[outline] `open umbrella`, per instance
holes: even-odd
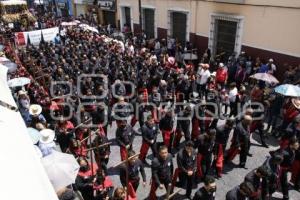
[[[272,75],[267,73],[257,73],[251,76],[250,77],[254,79],[264,81],[268,83],[276,83],[276,84],[280,82]]]
[[[28,127],[27,130],[29,135],[31,139],[33,144],[36,144],[40,139],[41,135],[39,131],[38,130],[31,127]]]
[[[197,60],[198,58],[199,57],[195,54],[191,53],[184,53],[183,56],[184,60]]]
[[[296,97],[300,97],[300,87],[295,85],[289,84],[282,84],[284,85],[280,85],[276,87],[275,88],[275,92],[281,94],[285,96]]]
[[[62,188],[72,184],[74,183],[78,173],[80,167],[75,158],[73,155],[59,152],[55,151],[54,151],[49,155],[47,156],[42,158],[41,161],[50,180],[55,190],[56,191],[57,191]]]
[[[99,33],[99,31],[94,27],[92,27],[86,24],[81,24],[78,26],[84,30],[87,30],[93,32]]]
[[[13,62],[6,62],[1,65],[3,65],[8,68],[8,72],[12,73],[16,71],[17,69],[17,64]]]
[[[8,86],[12,88],[15,87],[20,87],[26,85],[30,83],[30,79],[25,77],[17,77],[19,78],[15,78],[8,81]]]

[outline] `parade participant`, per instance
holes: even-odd
[[[162,119],[161,119],[159,123],[159,127],[162,133],[164,145],[166,145],[167,146],[169,151],[171,150],[173,144],[172,143],[172,137],[174,137],[174,120],[173,113],[172,109],[168,109],[165,115]]]
[[[292,99],[292,100],[286,102],[283,107],[283,121],[280,127],[281,130],[285,130],[288,126],[294,119],[296,117],[299,115],[300,115],[300,100],[296,99]]]
[[[57,124],[57,141],[59,144],[62,151],[62,152],[66,152],[67,148],[70,147],[71,141],[74,138],[72,130],[74,129],[74,126],[72,122],[68,120],[67,120],[62,116],[61,115]]]
[[[36,125],[39,123],[43,123],[41,124],[46,125],[46,123],[47,123],[45,118],[42,113],[42,107],[40,105],[36,104],[32,104],[31,106],[30,104],[29,110],[29,114],[30,114],[28,118],[29,119],[25,119],[26,124],[31,127],[36,128]]]
[[[286,149],[280,150],[283,156],[283,160],[280,166],[281,166],[281,170],[280,179],[281,187],[283,195],[283,200],[289,200],[289,196],[288,187],[289,189],[288,180],[288,173],[290,170],[295,159],[295,154],[296,152],[299,148],[299,142],[296,137],[289,140],[289,145]]]
[[[130,158],[128,161],[128,163],[125,163],[120,166],[120,180],[123,186],[124,187],[128,187],[129,183],[131,188],[132,186],[135,192],[138,188],[140,183],[140,178],[139,173],[141,173],[144,188],[146,185],[146,175],[143,164],[142,163],[138,158],[134,157],[133,157],[136,153],[132,150],[128,152],[128,157]],[[128,177],[128,181],[127,179]]]
[[[215,179],[213,177],[209,176],[207,176],[204,180],[204,186],[199,189],[195,194],[193,198],[193,200],[215,200],[216,188],[217,190]]]
[[[157,200],[156,193],[157,188],[162,189],[165,187],[166,191],[169,187],[169,184],[171,184],[173,175],[173,166],[172,155],[168,153],[168,147],[164,145],[163,145],[159,147],[158,157],[157,155],[157,157],[153,159],[151,168],[152,172],[152,176],[151,187],[149,197],[150,200]]]
[[[195,175],[197,168],[197,154],[194,148],[194,143],[191,141],[187,141],[184,148],[180,150],[178,154],[177,155],[177,163],[178,167],[175,171],[172,183],[173,186],[177,180],[177,177],[179,177],[179,185],[182,187],[186,187],[186,197],[190,199],[191,194],[194,181]]]
[[[216,131],[215,129],[209,129],[207,133],[200,135],[195,142],[195,146],[198,150],[197,161],[197,175],[198,179],[201,178],[205,177],[210,172],[212,164],[213,158],[213,153],[215,143]]]
[[[216,142],[214,148],[214,155],[215,160],[214,161],[214,165],[216,169],[217,175],[220,178],[222,176],[223,166],[224,155],[226,147],[230,133],[232,130],[234,123],[233,119],[230,119],[226,120],[225,124],[217,127],[216,130]]]
[[[236,83],[231,83],[229,86],[229,91],[228,95],[230,106],[230,112],[229,116],[231,117],[232,116],[236,116],[238,111],[237,108],[237,100],[238,90],[236,86]]]
[[[132,145],[134,138],[136,134],[135,130],[129,125],[128,125],[126,120],[122,120],[121,122],[120,120],[120,124],[116,131],[116,139],[120,147],[120,151],[121,159],[122,161],[127,159],[127,151],[132,149]]]
[[[139,159],[144,163],[146,163],[146,157],[149,149],[150,147],[154,156],[155,157],[157,153],[157,141],[156,143],[157,136],[159,131],[158,126],[155,122],[152,116],[153,115],[148,115],[146,123],[142,126],[141,130],[143,139],[142,144],[140,151]]]
[[[247,159],[247,156],[251,156],[249,153],[250,136],[249,127],[252,121],[252,117],[249,115],[245,115],[242,121],[238,123],[234,131],[234,133],[231,146],[227,154],[227,160],[233,160],[236,154],[240,151],[240,162],[239,166],[242,168],[245,168],[246,163]]]
[[[201,98],[203,98],[203,96],[206,96],[206,85],[210,76],[210,71],[208,70],[209,68],[209,64],[206,64],[200,63],[199,66],[197,73],[197,79],[196,81],[197,85],[197,89],[199,93]]]
[[[53,130],[49,129],[44,129],[40,131],[41,137],[39,141],[38,146],[42,153],[43,157],[44,157],[51,154],[55,149],[56,147],[56,145],[54,141],[55,136],[55,132]]]
[[[253,185],[254,189],[254,193],[251,195],[249,199],[252,200],[257,200],[261,199],[261,190],[262,190],[266,189],[262,187],[262,182],[264,178],[266,178],[265,179],[269,177],[270,173],[267,167],[263,166],[262,166],[258,168],[253,170],[246,175],[245,178],[245,182],[249,182]]]
[[[134,188],[129,188],[128,187],[127,192],[125,188],[119,187],[120,188],[116,188],[116,191],[115,189],[114,194],[112,200],[137,200],[136,194],[133,189]]]
[[[249,182],[243,182],[238,186],[231,190],[227,192],[226,196],[226,200],[246,200],[252,195],[255,190],[253,185]]]
[[[220,89],[224,89],[225,85],[227,81],[228,75],[228,70],[224,64],[223,63],[219,63],[219,66],[216,72],[216,83],[219,88],[220,86]]]
[[[94,200],[109,200],[112,195],[113,189],[113,184],[111,180],[105,173],[103,170],[98,169],[95,177],[93,181],[93,194]]]
[[[292,166],[291,170],[292,174],[291,177],[291,181],[294,185],[294,188],[299,191],[300,183],[300,148],[296,151],[295,158],[295,159]],[[287,128],[290,129],[292,134],[291,135],[296,138],[300,141],[300,117],[296,117],[294,120],[294,122]]]
[[[220,107],[221,111],[224,105],[224,114],[220,116],[224,116],[226,117],[228,116],[227,111],[228,113],[228,108],[230,104],[229,99],[228,92],[225,88],[223,89],[222,89],[219,95],[220,99],[220,105],[219,109]]]
[[[271,157],[268,157],[266,161],[264,162],[262,166],[263,166],[268,170],[269,174],[269,176],[268,177],[264,177],[262,181],[262,185],[261,198],[264,200],[268,200],[276,190],[277,189],[279,185],[280,165],[282,163],[283,159],[283,157],[281,153],[272,151],[273,152],[270,152]]]
[[[75,181],[75,185],[76,189],[80,191],[84,200],[89,200],[93,199],[93,181],[98,169],[96,164],[94,162],[93,166],[88,162],[86,158],[81,157],[77,159],[80,166],[80,168],[77,177]]]
[[[192,111],[190,106],[186,106],[183,111],[180,112],[177,117],[176,135],[174,147],[177,149],[179,149],[180,141],[183,134],[186,142],[191,140],[191,136],[190,127]]]
[[[106,174],[107,170],[107,165],[109,161],[109,157],[111,152],[110,149],[109,141],[106,135],[104,133],[102,134],[98,134],[94,139],[92,143],[91,147],[94,148],[95,159],[99,168],[101,168]],[[105,144],[109,144],[101,147],[99,147],[99,146],[103,145]],[[97,148],[98,146],[99,148]]]

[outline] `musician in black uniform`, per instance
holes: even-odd
[[[226,196],[226,200],[247,200],[252,195],[255,190],[253,186],[250,182],[243,182],[238,186],[227,192]]]
[[[121,122],[120,120],[120,124],[116,131],[116,138],[118,143],[120,147],[120,151],[121,159],[122,161],[127,159],[127,151],[132,149],[132,145],[134,138],[136,134],[135,130],[133,129],[131,125],[128,125],[126,120],[122,120]]]
[[[167,146],[163,145],[159,147],[158,157],[157,155],[157,157],[153,159],[151,168],[152,170],[152,177],[151,188],[149,196],[149,200],[155,200],[157,199],[156,195],[156,191],[159,186],[159,189],[168,188],[172,181],[173,173],[173,166],[172,155],[168,153],[168,149]]]
[[[259,200],[261,195],[261,190],[265,190],[264,189],[262,186],[262,182],[263,178],[268,178],[270,173],[267,167],[263,166],[262,166],[258,168],[253,170],[246,175],[245,177],[245,181],[249,182],[253,185],[255,190],[253,194],[251,195],[250,200]]]
[[[99,168],[101,168],[106,174],[107,170],[107,165],[109,161],[110,149],[110,145],[108,145],[98,148],[96,148],[94,149],[95,159],[97,163]],[[105,134],[98,134],[95,138],[92,143],[92,147],[97,147],[104,144],[107,144],[109,141]]]
[[[121,165],[120,168],[120,179],[123,186],[123,187],[127,187],[127,181],[126,179],[128,175],[128,184],[131,184],[135,191],[136,191],[139,185],[140,181],[139,173],[141,173],[144,188],[146,185],[146,175],[143,164],[142,163],[137,157],[133,157],[136,153],[133,151],[129,151],[128,153],[128,157],[132,157],[129,159],[127,165],[126,163]]]
[[[245,168],[248,154],[249,156],[250,140],[250,131],[249,127],[252,121],[252,117],[248,115],[245,115],[242,121],[238,123],[234,131],[233,142],[233,143],[236,147],[240,148],[240,162],[239,166],[242,168]]]
[[[178,167],[175,172],[173,185],[176,180],[178,175],[179,179],[179,183],[183,188],[186,184],[186,198],[190,198],[191,193],[195,176],[195,175],[197,168],[197,154],[194,148],[194,144],[192,141],[188,141],[183,149],[180,150],[177,156],[177,163]]]
[[[216,133],[216,130],[214,129],[210,129],[207,133],[200,135],[195,142],[195,147],[198,148],[197,165],[197,175],[198,179],[201,178],[205,177],[209,173],[212,166],[213,157]]]
[[[278,187],[279,176],[280,172],[280,164],[283,160],[283,157],[281,153],[272,151],[273,152],[270,152],[271,157],[267,158],[267,159],[263,164],[263,166],[267,168],[269,173],[270,173],[268,177],[264,177],[262,180],[262,186],[263,190],[261,192],[261,196],[262,200],[268,200],[271,195],[275,192]]]
[[[153,115],[148,115],[146,123],[142,126],[141,130],[143,139],[142,145],[140,151],[139,159],[143,162],[146,163],[146,158],[149,148],[150,147],[154,156],[155,157],[157,153],[157,145],[156,141],[159,130],[157,123],[156,125],[154,119],[152,116]]]
[[[218,126],[216,129],[216,140],[214,148],[215,159],[214,162],[214,166],[216,170],[217,176],[220,178],[222,176],[223,166],[224,155],[226,147],[230,133],[232,130],[234,123],[235,122],[231,119],[230,119],[226,121],[224,125]]]
[[[196,192],[194,198],[193,196],[193,200],[215,200],[216,187],[216,183],[214,178],[211,176],[207,176],[204,181],[204,186],[202,187]]]
[[[185,141],[187,141],[191,140],[191,133],[190,128],[191,114],[192,110],[190,106],[186,106],[184,110],[179,113],[177,119],[176,136],[174,147],[177,149],[179,148],[180,142],[180,141],[183,134],[185,138]]]
[[[172,144],[172,138],[174,134],[173,130],[174,126],[174,119],[171,108],[166,113],[164,117],[160,120],[159,125],[159,127],[162,133],[164,145],[167,146],[169,151],[171,152]]]
[[[283,200],[287,200],[289,199],[288,184],[288,173],[290,170],[294,161],[295,157],[295,153],[299,148],[299,142],[296,137],[289,140],[289,147],[285,148],[286,149],[281,150],[281,152],[283,156],[283,160],[281,164],[281,173],[280,180],[283,196]]]

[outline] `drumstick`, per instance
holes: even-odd
[[[91,147],[93,148],[86,149],[86,151],[94,150],[95,149],[104,147],[109,145],[113,143],[111,142],[107,142],[109,143],[105,143],[96,147]]]
[[[90,136],[87,136],[87,137],[83,139],[80,141],[81,143],[88,139]],[[98,129],[94,131],[91,133],[91,136],[97,132],[98,131],[100,130]]]
[[[138,156],[139,156],[140,153],[138,153],[130,157],[127,158],[129,159],[127,159],[123,161],[122,161],[113,167],[115,168],[125,163],[129,160]]]

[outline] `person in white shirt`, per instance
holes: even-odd
[[[196,81],[197,85],[197,89],[201,97],[201,98],[206,95],[206,85],[211,74],[209,70],[209,64],[205,64],[201,63],[199,64],[199,68],[197,72],[197,79]]]
[[[274,64],[274,60],[271,58],[270,57],[268,64],[269,69],[268,72],[269,73],[274,75],[276,71],[276,65]]]
[[[229,87],[230,87],[229,93],[228,95],[230,106],[230,113],[229,117],[234,116],[238,115],[237,114],[237,99],[236,99],[238,94],[238,90],[236,86],[236,83],[231,83]]]

